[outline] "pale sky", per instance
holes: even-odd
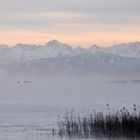
[[[0,44],[14,45],[18,43],[43,44],[51,40],[56,39],[63,42],[70,44],[73,46],[81,45],[79,46],[87,47],[93,44],[97,44],[101,46],[110,46],[118,43],[136,41],[140,41],[140,0],[0,0]]]

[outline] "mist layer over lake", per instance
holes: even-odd
[[[84,76],[82,77],[70,77],[60,76],[58,77],[47,77],[43,78],[39,77],[18,77],[1,79],[0,82],[0,86],[1,92],[0,94],[1,98],[1,102],[22,103],[26,103],[33,104],[31,103],[52,104],[61,104],[66,106],[69,105],[77,106],[78,105],[88,105],[113,102],[111,103],[122,103],[131,104],[135,103],[138,104],[139,102],[140,83],[130,80],[116,80],[112,78],[113,79],[103,79],[101,80],[94,77],[95,76],[89,77]],[[27,82],[30,81],[30,83]],[[17,82],[19,81],[20,83]]]

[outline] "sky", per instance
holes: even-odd
[[[57,39],[58,40],[72,45],[73,46],[78,46],[87,47],[93,44],[97,44],[101,46],[106,47],[123,42],[127,42],[140,41],[140,0],[0,0],[0,44],[7,44],[12,46],[18,43],[39,44],[43,44],[51,40]]]

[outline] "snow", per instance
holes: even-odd
[[[87,49],[81,48],[83,47],[78,47],[75,49],[74,50],[71,46],[64,43],[62,43],[56,40],[53,40],[44,45],[34,45],[22,44],[18,44],[13,47],[9,47],[6,45],[0,45],[0,62],[2,63],[3,60],[4,64],[7,60],[7,63],[11,62],[21,62],[26,61],[37,60],[43,58],[58,57],[61,55],[69,56],[78,55],[88,52],[93,54],[97,52],[111,53],[114,54],[118,55],[133,58],[131,57],[140,58],[140,42],[129,43],[127,44],[122,44],[114,45],[113,47],[103,48],[100,47],[96,45],[95,44],[90,47],[92,48]]]
[[[116,45],[112,47],[108,48],[102,48],[96,45],[95,44],[90,47],[92,48],[86,49],[81,47],[77,47],[76,49],[72,48],[71,46],[64,43],[62,43],[56,40],[53,40],[44,45],[38,45],[18,44],[11,48],[5,45],[1,45],[0,48],[0,71],[4,71],[7,73],[11,72],[18,73],[24,73],[24,71],[28,71],[32,73],[36,72],[39,73],[45,73],[51,74],[47,72],[49,71],[53,72],[55,69],[55,73],[61,73],[59,72],[65,73],[72,72],[70,73],[76,72],[88,74],[89,72],[96,73],[115,73],[113,72],[121,73],[125,73],[126,71],[130,74],[139,73],[140,65],[140,43],[138,42],[123,44]]]
[[[117,54],[122,56],[131,57],[135,57],[140,58],[140,42],[136,42],[132,43],[128,43],[115,45],[113,47],[109,48],[108,47],[108,51],[114,54]]]
[[[75,48],[74,53],[75,55],[79,55],[84,53],[88,51],[87,50],[79,46]]]
[[[95,53],[99,51],[102,51],[102,48],[101,48],[95,44],[93,44],[88,50],[88,52],[90,52],[94,54]]]

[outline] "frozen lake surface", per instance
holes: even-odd
[[[55,127],[57,122],[57,116],[65,113],[66,109],[74,109],[80,113],[88,111],[92,111],[94,109],[107,111],[106,102],[110,104],[111,108],[115,109],[119,109],[124,106],[128,107],[131,110],[134,103],[140,105],[140,82],[124,81],[111,82],[114,80],[96,80],[93,78],[68,78],[60,77],[58,78],[17,78],[1,79],[0,82],[0,140],[45,140],[49,138],[52,139],[59,139],[50,137],[49,133],[51,128]],[[28,80],[32,82],[26,83],[25,80]]]

